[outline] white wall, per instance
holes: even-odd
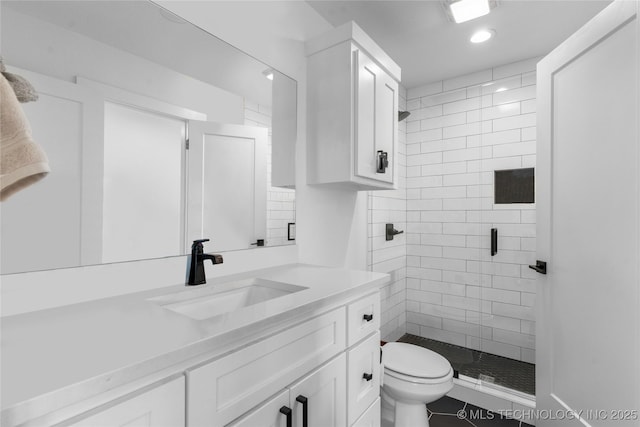
[[[383,340],[394,341],[401,337],[406,331],[406,236],[407,214],[406,185],[406,121],[398,123],[398,154],[397,158],[398,184],[398,190],[369,192],[368,219],[369,226],[368,235],[368,264],[371,271],[387,273],[391,275],[391,282],[381,289],[381,336]],[[393,223],[395,229],[406,232],[396,235],[392,241],[385,241],[385,223]],[[406,90],[400,85],[398,105],[401,111],[406,110]]]
[[[536,98],[535,72],[536,58],[438,82],[408,90],[407,105],[412,114],[407,120],[407,332],[426,337],[533,363],[535,359],[534,325],[535,275],[527,266],[535,262],[535,204],[493,205],[493,170],[535,167]],[[491,258],[489,234],[492,227],[499,228],[499,253]]]

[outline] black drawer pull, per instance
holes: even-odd
[[[373,378],[373,374],[365,373],[363,375],[363,379],[365,379],[367,381],[371,381]]]
[[[373,319],[373,314],[365,314],[363,317],[364,320],[368,322],[372,321]]]
[[[285,406],[282,406],[279,411],[281,413],[285,415],[286,417],[286,427],[292,427],[292,411],[289,407]]]
[[[296,401],[302,404],[303,406],[303,422],[302,427],[308,427],[308,404],[307,406],[308,401],[307,397],[303,396],[304,395],[300,395],[296,397]]]

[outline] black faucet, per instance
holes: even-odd
[[[204,264],[204,260],[211,260],[213,264],[223,264],[223,259],[222,255],[216,254],[204,254],[203,243],[209,241],[209,239],[201,239],[193,241],[187,274],[187,279],[186,286],[205,284],[206,280]]]

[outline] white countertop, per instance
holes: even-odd
[[[231,281],[253,277],[306,287],[307,289],[204,320],[196,320],[174,312],[147,299],[187,290],[183,284],[137,293],[2,318],[1,323],[1,388],[3,419],[15,408],[28,402],[47,407],[42,401],[47,400],[67,404],[55,394],[64,392],[68,396],[77,396],[88,390],[95,394],[144,375],[150,374],[202,354],[215,351],[217,347],[277,324],[293,316],[313,309],[332,299],[341,298],[368,290],[376,290],[390,279],[387,274],[294,264],[212,279],[207,284],[188,288],[196,291],[209,289]]]

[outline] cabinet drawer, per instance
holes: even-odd
[[[381,402],[379,397],[354,424],[350,427],[381,427]]]
[[[131,398],[102,411],[81,420],[67,425],[74,427],[114,427],[119,426],[123,427],[136,426],[180,427],[185,425],[185,380],[182,376],[176,379]]]
[[[369,406],[379,397],[380,389],[380,338],[379,331],[359,345],[348,351],[348,416],[349,424],[354,423]]]
[[[246,412],[295,380],[313,369],[341,351],[345,349],[345,308],[340,308],[298,325],[198,368],[192,370],[187,373],[188,395],[187,409],[189,426],[222,426]]]
[[[380,293],[375,293],[352,303],[348,305],[348,318],[347,322],[348,334],[348,346],[352,346],[360,340],[370,334],[379,329],[380,325]]]
[[[240,419],[232,423],[227,425],[227,427],[254,427],[258,426],[267,427],[281,427],[286,426],[286,417],[284,413],[280,412],[281,407],[285,407],[290,408],[289,390],[287,389],[278,394],[277,396],[271,399]]]

